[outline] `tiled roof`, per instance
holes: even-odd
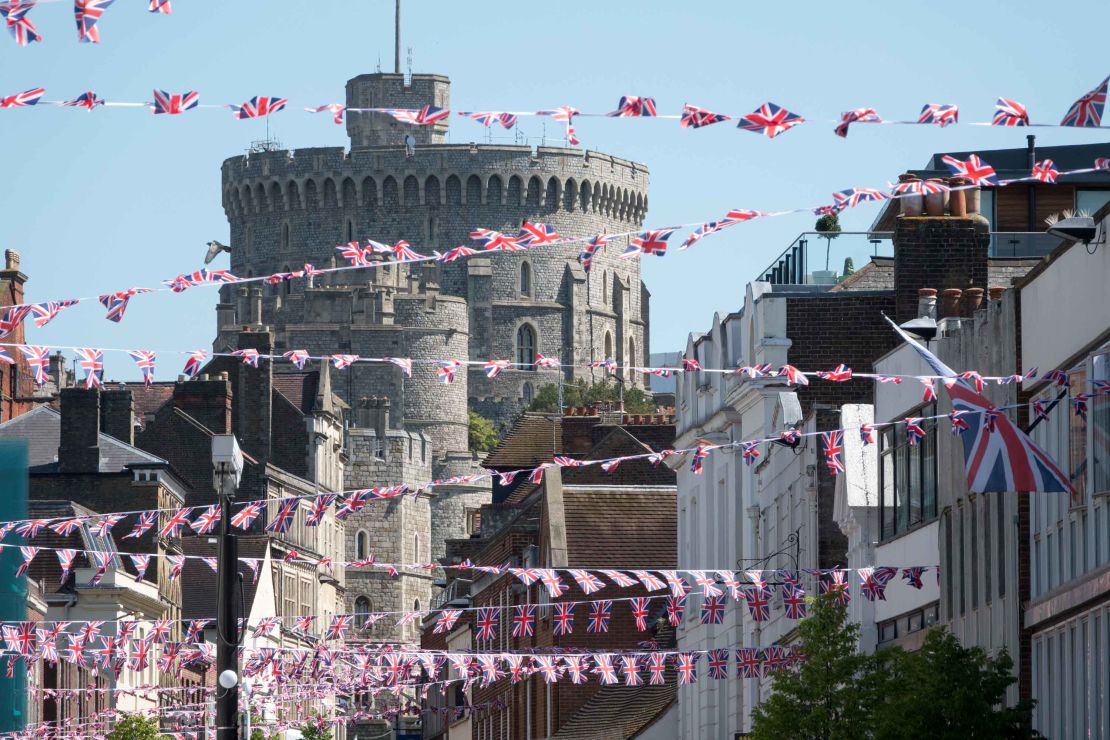
[[[676,702],[677,680],[672,669],[668,669],[666,682],[662,685],[625,686],[620,684],[603,686],[594,693],[589,700],[552,735],[553,740],[623,740],[636,737],[664,714]]]
[[[274,374],[272,380],[273,388],[288,400],[304,414],[312,413],[318,392],[319,378],[319,372],[313,371],[302,373],[288,373]]]
[[[148,386],[140,383],[107,382],[103,385],[105,390],[130,390],[134,401],[134,411],[137,423],[141,426],[145,426],[146,417],[155,413],[163,406],[172,399],[176,381],[167,381],[165,382],[155,382]]]
[[[615,424],[608,423],[599,415],[568,415],[560,418],[545,414],[525,413],[516,422],[497,448],[490,452],[482,463],[484,467],[504,470],[531,467],[550,460],[554,455],[563,454],[578,457],[586,454],[604,438]],[[673,419],[660,415],[623,415],[621,426],[653,450],[663,449],[673,443],[674,435]]]
[[[674,489],[637,490],[634,486],[623,489],[600,486],[586,488],[565,487],[563,492],[565,525],[569,564],[573,567],[650,567],[654,569],[675,568],[677,561],[677,530],[676,493]]]
[[[191,536],[182,539],[183,550],[187,556],[181,576],[182,592],[182,619],[216,618],[217,613],[217,585],[216,574],[200,557],[218,557],[218,544],[207,537]],[[245,617],[250,614],[258,585],[250,568],[241,562],[238,569],[242,576],[242,603],[240,616]],[[239,558],[263,559],[265,555],[268,541],[266,537],[239,537]]]
[[[79,551],[74,562],[75,568],[89,567],[89,556],[81,551],[94,551],[109,552],[117,550],[112,537],[99,537],[92,533],[88,524],[83,524],[68,535],[61,535],[48,527],[42,529],[28,544],[39,547],[55,549],[71,548]],[[28,505],[28,516],[34,518],[49,519],[67,517],[91,517],[98,513],[69,500],[29,500]],[[60,589],[61,569],[54,552],[45,550],[37,554],[28,571],[29,578],[44,583],[44,593],[52,593]]]
[[[28,462],[33,472],[52,472],[57,470],[57,458],[61,435],[61,414],[48,406],[38,406],[33,410],[0,425],[0,439],[20,439],[28,441]],[[115,473],[125,470],[129,464],[165,464],[165,460],[101,432],[99,438],[100,458],[99,473]]]
[[[602,486],[632,486],[636,485],[673,486],[676,482],[676,473],[665,465],[652,465],[646,458],[622,462],[610,473],[606,473],[598,464],[579,468],[569,467],[562,470],[564,485],[596,484]],[[674,440],[674,426],[648,427],[600,427],[596,429],[606,434],[582,460],[596,460],[644,454],[671,446]],[[647,437],[653,444],[649,444],[636,435]]]
[[[894,288],[894,257],[875,257],[871,258],[869,262],[831,288],[829,292],[839,292],[865,290],[888,290]]]

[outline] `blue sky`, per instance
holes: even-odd
[[[586,111],[610,111],[622,94],[653,95],[664,113],[678,112],[685,101],[723,112],[745,114],[769,99],[812,120],[772,141],[726,124],[685,132],[674,121],[578,119],[579,136],[587,146],[648,164],[651,172],[649,226],[714,218],[732,207],[774,210],[829,202],[832,191],[855,186],[879,187],[908,167],[921,166],[933,151],[1024,147],[1026,130],[968,127],[857,126],[846,140],[833,136],[831,120],[849,108],[870,106],[887,118],[912,119],[926,102],[959,104],[963,120],[988,120],[1000,94],[1026,103],[1035,122],[1058,122],[1072,101],[1110,73],[1103,49],[1081,30],[1105,26],[1106,2],[1071,2],[1067,20],[1046,17],[1043,2],[856,3],[612,2],[582,4],[501,2],[459,3],[405,0],[402,46],[413,48],[413,70],[451,76],[453,109],[533,110],[569,104]],[[265,134],[265,122],[237,122],[225,111],[199,110],[172,119],[137,109],[39,109],[1,110],[6,188],[0,213],[0,247],[21,251],[30,301],[86,295],[146,284],[200,267],[207,240],[228,238],[220,202],[220,163]],[[239,0],[228,2],[176,0],[170,18],[146,13],[146,0],[117,0],[101,20],[101,45],[78,44],[69,2],[40,3],[31,15],[46,41],[26,49],[0,37],[0,96],[43,85],[48,99],[68,99],[89,88],[110,100],[148,101],[152,89],[198,90],[204,103],[237,103],[256,95],[283,95],[293,103],[271,119],[271,133],[289,148],[346,144],[344,128],[299,110],[305,105],[341,101],[347,78],[393,65],[393,0]],[[652,350],[682,349],[688,333],[706,330],[714,312],[736,309],[746,284],[815,220],[808,214],[751,222],[707,239],[691,251],[645,261],[644,278],[652,295]],[[34,343],[176,350],[208,347],[215,330],[214,290],[196,289],[178,296],[163,294],[134,300],[122,324],[107,323],[98,304],[76,306],[42,330],[28,324],[28,339]],[[1041,146],[1105,141],[1105,131],[1039,129]],[[484,140],[484,131],[475,124],[453,120],[451,141]],[[845,229],[866,228],[877,211],[864,205],[843,217]],[[135,379],[129,359],[109,356],[108,376]],[[184,361],[164,356],[159,377],[174,377]],[[526,134],[539,136],[540,124],[524,119]]]

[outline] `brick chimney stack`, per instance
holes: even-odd
[[[238,365],[237,380],[235,391],[237,399],[234,417],[234,431],[243,450],[262,464],[270,458],[272,443],[272,360],[261,359],[257,368],[244,364]],[[241,331],[238,337],[238,349],[255,349],[262,355],[272,354],[273,334],[267,330]]]
[[[133,394],[130,389],[101,390],[100,409],[100,430],[104,433],[130,445],[134,446],[134,426],[135,422]]]
[[[61,474],[94,473],[99,472],[100,393],[96,390],[87,390],[83,388],[65,388],[60,391],[61,413],[61,431],[58,455]]]
[[[203,376],[199,379],[176,383],[173,394],[173,405],[199,422],[214,434],[226,434],[232,432],[232,389],[225,373],[217,377]]]
[[[979,215],[961,217],[940,215],[919,217],[901,216],[897,219],[893,241],[894,251],[894,279],[897,323],[902,323],[916,318],[919,313],[919,288],[949,289],[986,288],[988,280],[988,251],[990,239],[987,221]]]
[[[0,424],[31,410],[32,406],[31,397],[33,392],[30,369],[21,352],[10,351],[15,363],[0,373]],[[28,277],[20,271],[20,255],[15,250],[6,250],[4,254],[4,268],[0,273],[0,316],[6,313],[6,307],[24,303],[24,285]],[[24,342],[23,322],[19,322],[4,340],[16,344]]]

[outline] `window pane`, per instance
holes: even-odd
[[[1108,202],[1110,202],[1110,190],[1103,189],[1101,190],[1077,190],[1076,195],[1076,210],[1085,212],[1089,215],[1093,215]]]
[[[1099,393],[1089,400],[1093,437],[1092,442],[1093,456],[1091,461],[1092,475],[1092,492],[1110,492],[1110,394]],[[1092,380],[1110,380],[1110,353],[1103,353],[1093,357],[1092,368]]]
[[[936,501],[937,493],[936,458],[938,428],[935,424],[927,436],[922,442],[922,497],[923,519],[928,520],[936,517],[937,513]]]
[[[908,471],[907,494],[909,505],[908,522],[911,526],[921,521],[922,509],[922,452],[924,448],[924,440],[920,444],[907,447],[908,459]]]
[[[882,436],[882,442],[884,449],[881,465],[882,527],[882,537],[888,537],[894,535],[894,457],[890,447],[893,437],[891,430],[885,430]]]
[[[895,499],[896,513],[896,531],[901,532],[907,528],[909,510],[907,498],[909,477],[907,473],[909,446],[905,444],[901,444],[896,452]]]

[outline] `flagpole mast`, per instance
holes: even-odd
[[[217,576],[216,735],[217,740],[239,740],[239,684],[238,655],[240,639],[235,595],[238,555],[238,539],[230,531],[231,503],[235,496],[243,468],[243,457],[234,435],[215,435],[212,440],[212,454],[214,470],[214,484],[217,492],[220,512],[217,565]]]

